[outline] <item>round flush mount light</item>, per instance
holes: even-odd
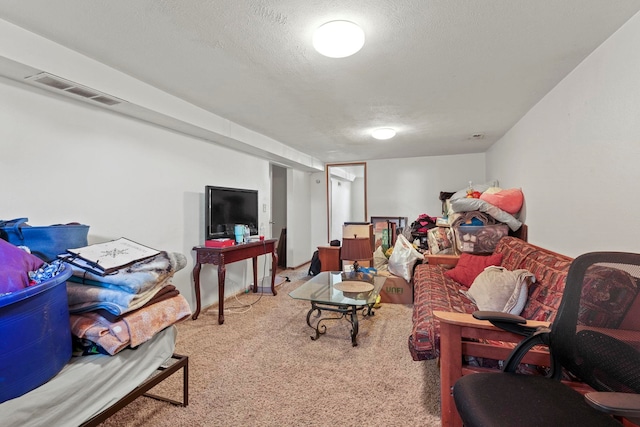
[[[396,131],[394,129],[390,128],[378,128],[380,129],[375,129],[372,133],[372,137],[379,140],[386,140],[392,138],[396,135]]]
[[[363,30],[353,22],[340,20],[328,22],[324,24],[317,29],[313,37],[313,47],[320,53],[325,56],[333,58],[340,58],[347,57],[354,54],[360,50],[364,44],[365,38]]]

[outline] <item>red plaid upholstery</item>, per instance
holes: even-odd
[[[409,349],[414,360],[425,360],[437,358],[439,354],[439,322],[433,319],[433,310],[471,313],[478,309],[471,301],[459,292],[460,285],[444,276],[444,267],[422,264],[417,266],[414,275],[414,299],[413,326],[409,341]],[[498,244],[495,251],[503,254],[502,266],[510,270],[526,269],[535,275],[537,281],[529,290],[529,299],[522,313],[523,317],[533,320],[552,321],[559,306],[567,274],[572,258],[557,254],[532,245],[513,237],[504,237]]]

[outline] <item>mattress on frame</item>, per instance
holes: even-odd
[[[113,356],[97,355],[75,357],[51,380],[39,387],[17,398],[9,400],[0,404],[0,418],[4,427],[15,427],[63,425],[79,425],[111,406],[153,374],[174,353],[177,330],[174,325],[156,334],[153,338],[134,349],[125,349]]]

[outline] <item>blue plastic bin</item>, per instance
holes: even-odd
[[[72,273],[71,268],[67,267],[54,278],[37,285],[0,297],[0,403],[20,396],[40,386],[55,376],[71,358],[72,345],[66,287],[66,281]]]

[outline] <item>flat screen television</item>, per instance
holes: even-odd
[[[251,235],[258,235],[258,191],[254,190],[211,186],[205,186],[205,240],[221,238],[235,238],[234,232],[234,228],[236,224],[248,225]]]

